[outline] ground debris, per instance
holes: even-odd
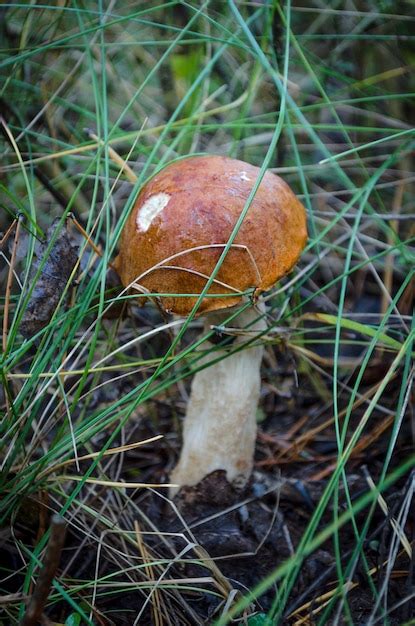
[[[25,338],[30,338],[48,325],[67,285],[78,259],[77,249],[71,242],[66,226],[62,226],[50,251],[47,256],[48,248],[57,228],[60,223],[60,219],[56,219],[48,229],[45,240],[39,243],[35,249],[35,258],[31,268],[29,285],[32,284],[41,267],[40,272],[21,322],[20,331]]]

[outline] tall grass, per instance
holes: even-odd
[[[349,595],[360,585],[368,586],[373,608],[369,623],[391,623],[388,584],[398,570],[412,571],[406,524],[413,487],[410,430],[414,343],[413,300],[414,271],[413,150],[413,20],[407,3],[367,3],[364,9],[340,2],[299,6],[268,2],[73,2],[55,4],[4,2],[0,94],[3,112],[2,207],[1,226],[4,231],[18,217],[18,243],[13,232],[2,247],[3,319],[1,457],[2,461],[0,519],[10,557],[0,569],[2,595],[15,593],[2,607],[4,623],[14,623],[22,616],[48,542],[47,511],[56,510],[67,519],[71,534],[70,553],[54,581],[49,606],[71,623],[103,623],[104,615],[118,623],[141,623],[144,608],[122,604],[122,596],[136,589],[164,623],[202,623],[185,598],[203,591],[223,597],[222,610],[211,618],[219,625],[248,610],[265,589],[275,586],[275,600],[263,623],[300,623],[306,615],[319,624],[357,620]],[[258,587],[232,603],[221,585],[220,562],[198,580],[177,580],[169,574],[184,557],[205,561],[195,549],[190,528],[183,531],[183,550],[175,553],[164,536],[165,549],[146,553],[134,522],[146,533],[159,532],[140,508],[139,484],[164,481],[163,459],[168,458],[176,441],[167,434],[165,447],[137,455],[137,468],[130,468],[127,445],[166,430],[166,418],[160,417],[157,403],[172,405],[170,419],[177,430],[185,396],[182,385],[200,365],[202,337],[197,337],[197,305],[188,320],[166,322],[150,311],[108,321],[108,308],[132,296],[110,289],[106,275],[124,224],[143,181],[172,160],[195,153],[215,153],[240,158],[282,175],[299,195],[308,211],[310,239],[298,268],[267,296],[269,328],[259,339],[278,355],[280,341],[296,361],[300,384],[313,391],[313,409],[305,432],[331,417],[328,429],[336,443],[336,460],[309,466],[303,481],[320,472],[321,495],[291,558],[279,565]],[[68,225],[78,243],[79,268],[73,273],[48,324],[26,341],[18,329],[37,280],[32,275],[36,244],[56,216],[60,218],[55,237],[73,212],[88,234],[89,243]],[[326,586],[305,596],[303,612],[292,598],[306,558],[322,545],[333,552],[335,565],[328,596]],[[395,542],[374,569],[368,535],[380,506]],[[73,577],[73,562],[87,551],[90,556],[79,580]],[[225,257],[249,206],[249,200],[216,268]],[[392,514],[388,500],[398,488],[402,497]],[[345,558],[342,543],[346,527],[353,538]],[[353,487],[356,473],[366,486],[357,496]],[[148,481],[153,463],[157,480]],[[115,615],[105,598],[112,595]],[[5,293],[9,275],[12,295]],[[90,242],[102,252],[96,256]]]

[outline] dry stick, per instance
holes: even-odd
[[[17,219],[15,218],[5,233],[0,240],[0,246],[1,246],[6,243],[9,237],[13,231],[16,225]]]
[[[37,626],[42,616],[43,609],[48,598],[52,582],[60,562],[60,558],[66,535],[66,522],[60,515],[54,514],[51,521],[50,537],[47,546],[43,566],[40,571],[35,589],[28,604],[25,614],[20,622],[20,626]]]

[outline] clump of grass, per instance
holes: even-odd
[[[0,522],[5,539],[5,558],[0,567],[3,621],[15,622],[22,618],[47,545],[51,511],[66,517],[68,542],[44,612],[66,623],[202,623],[207,617],[194,599],[211,598],[211,623],[226,624],[236,614],[252,624],[264,590],[273,589],[274,599],[260,619],[265,623],[321,623],[364,620],[370,624],[403,622],[411,617],[412,540],[408,523],[413,492],[413,409],[411,402],[414,345],[413,106],[411,17],[406,3],[369,3],[366,10],[354,10],[340,2],[325,8],[274,3],[237,3],[232,2],[63,5],[8,3],[2,5],[1,89],[3,144],[1,229],[9,235],[2,248],[3,322]],[[108,269],[123,225],[143,181],[174,158],[205,152],[229,155],[280,173],[299,194],[308,210],[310,239],[298,269],[266,297],[269,308],[263,411],[257,461],[274,479],[280,471],[317,491],[312,510],[291,519],[281,504],[286,529],[296,536],[291,555],[254,588],[241,593],[201,547],[188,526],[170,536],[146,515],[145,493],[164,482],[177,452],[179,425],[189,377],[197,369],[201,353],[194,329],[198,321],[164,321],[151,307],[141,309],[109,285]],[[28,340],[21,335],[22,318],[36,283],[32,276],[37,244],[56,216],[60,219],[56,234],[67,227],[78,247],[79,264],[65,287],[49,322]],[[328,574],[307,583],[305,573],[319,549],[330,555]],[[129,305],[130,316],[107,319],[114,302]],[[180,569],[183,562],[200,564],[203,574],[191,578]],[[275,400],[275,391],[284,376],[292,398]],[[72,212],[87,234],[84,238],[66,220]],[[273,417],[282,405],[280,421]]]

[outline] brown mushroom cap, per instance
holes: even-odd
[[[152,293],[181,294],[200,294],[213,270],[228,240],[259,174],[259,168],[241,161],[220,156],[192,157],[170,164],[145,184],[126,223],[121,236],[120,249],[115,265],[125,286],[135,282]],[[307,236],[305,209],[289,187],[280,177],[268,172],[263,178],[234,242],[199,309],[198,314],[237,305],[241,300],[240,292],[253,288],[260,292],[268,289],[293,267],[305,245]],[[173,295],[161,297],[160,301],[165,310],[181,315],[189,315],[197,298]],[[211,297],[220,293],[223,297]]]

